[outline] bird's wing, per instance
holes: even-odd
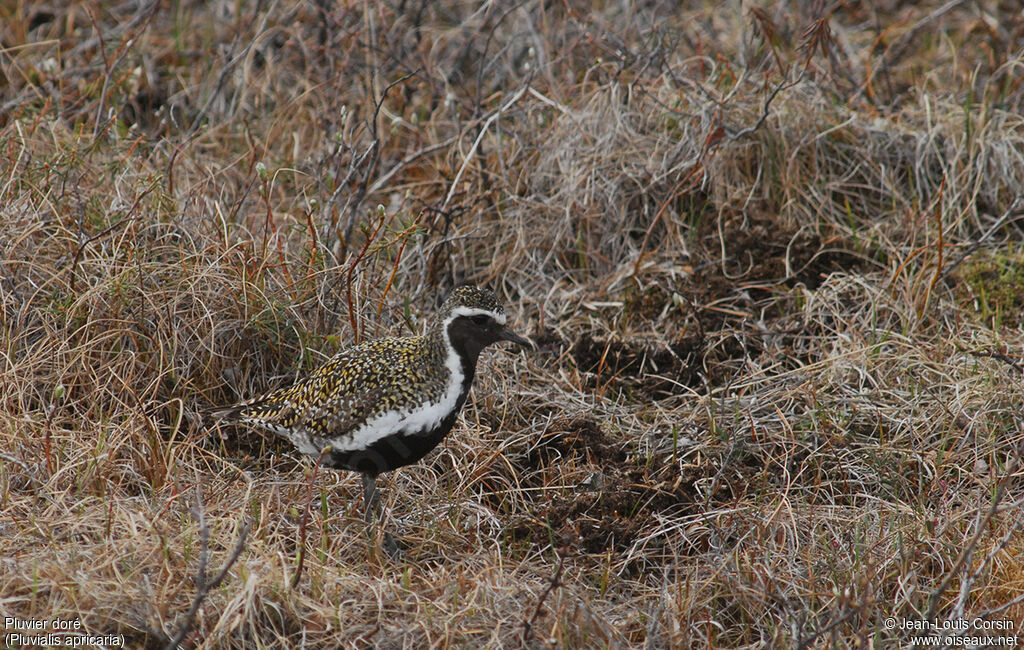
[[[411,367],[407,347],[421,343],[413,339],[379,339],[340,352],[328,362],[291,386],[273,391],[256,400],[212,413],[217,417],[244,422],[279,432],[290,438],[300,447],[322,447],[331,439],[356,430],[384,410],[401,410],[413,406],[422,379]],[[300,432],[302,439],[297,441],[292,435]]]

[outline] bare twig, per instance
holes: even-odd
[[[98,136],[103,123],[102,115],[108,90],[113,72],[123,59],[136,39],[138,35],[131,35],[132,30],[141,25],[140,33],[146,29],[154,16],[160,4],[159,0],[152,0],[148,6],[140,10],[132,24],[127,28],[116,51],[116,58],[112,63],[107,56],[101,28],[92,11],[86,9],[96,31],[100,52],[103,59],[105,72],[94,121],[93,139]]]
[[[736,133],[730,134],[726,128],[726,137],[734,141],[753,133],[760,129],[770,114],[770,108],[772,103],[782,90],[788,89],[796,85],[802,81],[806,73],[807,68],[805,67],[798,76],[797,78],[790,82],[781,81],[771,92],[765,99],[760,117],[753,125],[742,129]]]
[[[945,245],[943,221],[942,218],[942,201],[946,185],[946,177],[944,176],[941,183],[935,203],[934,216],[938,231],[937,252],[937,257],[935,269],[932,279],[925,293],[925,298],[920,305],[919,309],[918,318],[922,317],[936,285],[941,278],[944,262],[944,249]]]
[[[461,166],[453,179],[448,193],[439,209],[442,211],[447,207],[451,199],[457,190],[458,184],[470,161],[474,157],[484,135],[494,121],[501,117],[502,114],[521,99],[526,93],[530,86],[529,78],[514,95],[501,105],[487,118],[469,151],[466,155]]]
[[[358,170],[362,170],[362,176],[346,202],[345,208],[350,216],[344,235],[346,247],[354,224],[354,217],[363,201],[370,193],[370,179],[378,163],[381,143],[379,132],[379,121],[384,102],[390,90],[419,74],[417,69],[386,85],[375,102],[373,115],[367,122],[370,139],[370,143],[360,156],[351,163],[346,177],[339,183],[326,206],[334,204],[341,192],[350,189],[348,184]],[[402,167],[416,157],[398,163]],[[397,166],[385,176],[393,175],[399,167]],[[372,189],[377,189],[381,183],[375,183]]]
[[[1015,520],[996,545],[991,548],[984,558],[972,572],[962,581],[957,601],[952,610],[951,619],[965,618],[965,607],[973,587],[1011,540],[1016,540],[1019,532],[1024,522],[1024,512],[1021,511],[1021,507],[1024,503],[1024,499],[1018,499],[1015,503],[1008,504],[1006,509],[1017,512]]]
[[[264,13],[260,20],[260,24],[254,31],[257,37],[250,40],[236,55],[234,53],[241,40],[238,36],[233,39],[227,59],[221,68],[214,86],[201,109],[195,115],[188,128],[189,135],[196,132],[216,98],[219,96],[228,78],[238,63],[246,58],[250,51],[260,41],[260,36],[265,32],[269,13]]]
[[[1006,490],[1007,480],[1001,480],[997,485],[995,494],[987,511],[983,516],[979,509],[975,521],[975,533],[964,547],[952,568],[948,571],[941,582],[933,591],[929,598],[929,606],[923,619],[929,621],[933,620],[937,612],[940,599],[951,583],[961,572],[965,567],[969,567],[975,550],[989,523],[997,513],[1001,502]]]
[[[130,223],[138,219],[141,215],[134,214],[138,208],[143,198],[147,195],[158,185],[159,180],[153,182],[137,196],[135,201],[126,214],[126,216],[111,226],[90,237],[86,238],[77,248],[70,267],[70,275],[69,286],[72,292],[75,291],[77,268],[85,248],[89,244],[109,234],[119,227]]]
[[[298,584],[303,570],[305,556],[307,523],[315,481],[324,458],[331,450],[331,446],[327,445],[322,450],[311,472],[307,483],[305,499],[302,516],[299,525],[299,546],[296,570],[290,582],[290,586],[293,590]]]
[[[879,65],[869,69],[867,77],[863,83],[860,90],[867,97],[872,98],[874,94],[872,87],[875,77],[880,73],[888,73],[890,68],[903,57],[906,50],[915,40],[920,32],[930,24],[947,13],[966,2],[966,0],[951,0],[941,7],[935,9],[916,23],[898,39],[887,48]]]
[[[858,609],[849,609],[843,612],[841,607],[840,614],[823,626],[805,637],[801,635],[797,639],[797,646],[798,650],[802,650],[813,646],[814,642],[823,635],[832,631],[844,624],[862,611]]]
[[[376,239],[387,218],[387,214],[383,206],[379,206],[378,215],[378,222],[374,230],[368,233],[363,245],[356,257],[349,264],[346,276],[346,299],[355,345],[360,342],[361,335],[358,323],[352,291],[353,276],[356,269],[367,253],[369,248]]]
[[[379,176],[366,193],[373,194],[384,188],[395,175],[404,168],[416,160],[424,156],[434,152],[448,147],[456,140],[458,136],[451,136],[442,141],[422,148],[408,155],[398,162],[393,165],[391,169]]]
[[[1006,211],[996,221],[993,225],[967,247],[961,255],[947,266],[942,272],[940,278],[944,279],[975,251],[1001,227],[1008,222],[1012,223],[1024,217],[1024,211],[1021,210],[1022,202],[1021,197],[1017,197]]]
[[[179,627],[177,632],[164,648],[168,650],[177,650],[182,642],[191,631],[195,623],[195,617],[209,592],[220,585],[243,550],[249,530],[247,523],[242,523],[234,549],[222,568],[212,580],[208,581],[206,573],[209,559],[209,530],[206,524],[201,496],[201,488],[196,486],[196,505],[192,511],[199,525],[200,539],[200,552],[195,579],[197,591],[185,619]]]
[[[990,348],[983,350],[968,350],[958,346],[960,351],[969,355],[981,358],[990,358],[995,359],[1007,364],[1017,371],[1024,374],[1024,364],[1017,360],[1012,356],[1004,352],[994,348]]]
[[[522,642],[525,647],[531,638],[533,631],[533,625],[540,615],[545,601],[553,590],[561,586],[561,579],[564,569],[565,558],[568,552],[567,547],[558,552],[558,563],[555,571],[549,579],[549,583],[544,591],[538,599],[536,606],[532,615],[529,620],[524,620],[523,625]]]

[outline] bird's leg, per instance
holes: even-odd
[[[365,511],[364,515],[368,528],[368,532],[372,532],[372,525],[379,512],[380,494],[376,487],[376,476],[366,473],[362,473],[363,494]],[[400,557],[401,553],[396,542],[391,534],[385,530],[383,533],[382,546],[386,553],[393,559]]]
[[[367,524],[372,524],[377,515],[379,506],[380,496],[379,492],[376,488],[376,477],[367,473],[362,473],[363,499],[364,497],[365,520]]]

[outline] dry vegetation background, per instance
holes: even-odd
[[[1024,16],[1016,2],[582,2],[268,1],[86,2],[3,2],[0,21],[0,616],[77,618],[92,634],[122,634],[131,647],[392,647],[892,647],[909,643],[907,631],[886,629],[884,619],[949,621],[984,617],[1024,629],[1024,415]],[[537,351],[494,350],[483,360],[473,398],[452,435],[432,456],[382,481],[387,521],[409,547],[403,562],[390,563],[362,532],[358,476],[313,468],[286,444],[243,428],[213,431],[201,412],[282,385],[359,337],[416,331],[450,287],[461,282],[487,284],[504,297],[516,328],[538,341]]]

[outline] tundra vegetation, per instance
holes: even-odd
[[[986,619],[1018,633],[1024,618],[1024,414],[1024,16],[1015,2],[502,2],[437,1],[107,2],[74,0],[0,5],[0,615],[23,621],[77,620],[90,635],[119,634],[132,647],[268,648],[273,647],[897,647],[920,627]],[[387,522],[408,547],[404,559],[392,563],[362,531],[358,475],[319,469],[282,441],[243,427],[215,427],[202,412],[284,385],[358,339],[419,331],[448,288],[463,282],[487,285],[501,296],[517,329],[537,342],[536,351],[493,350],[482,359],[474,392],[451,437],[424,461],[383,478]]]

